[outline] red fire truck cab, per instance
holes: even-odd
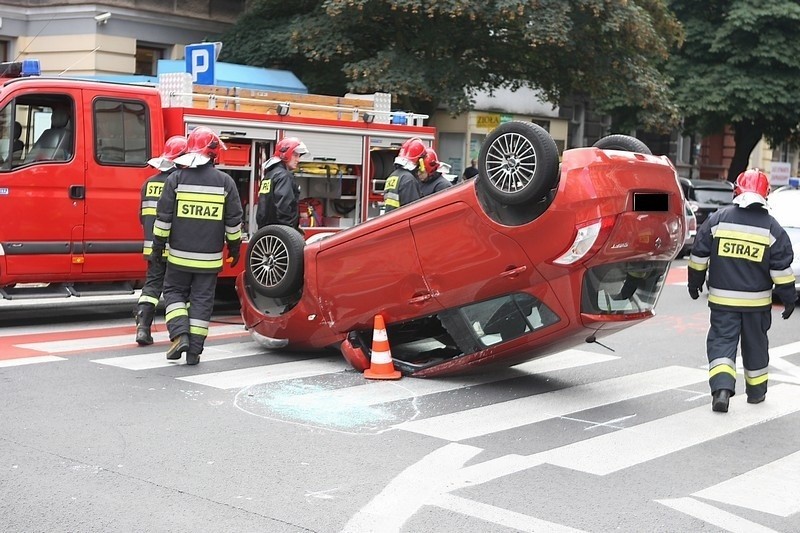
[[[101,290],[131,292],[143,282],[146,265],[141,252],[143,236],[139,218],[141,184],[156,171],[145,163],[161,153],[165,139],[203,125],[214,129],[228,145],[217,164],[237,181],[245,210],[244,241],[254,232],[258,184],[263,163],[271,155],[276,142],[286,136],[299,136],[310,150],[296,175],[301,188],[301,224],[307,227],[306,236],[354,225],[380,214],[382,181],[389,173],[399,144],[413,135],[432,145],[434,129],[418,125],[424,116],[411,114],[398,121],[394,113],[377,110],[372,100],[261,92],[227,88],[192,86],[186,75],[174,74],[154,87],[127,84],[34,76],[0,80],[0,295],[7,299],[46,295],[78,295]],[[226,267],[220,279],[231,283],[242,267]]]

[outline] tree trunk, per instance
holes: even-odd
[[[747,169],[750,155],[755,147],[761,139],[763,135],[762,129],[750,123],[744,123],[741,122],[733,124],[734,133],[735,149],[728,172],[727,180],[734,183],[739,174]]]

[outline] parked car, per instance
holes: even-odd
[[[698,227],[697,218],[690,204],[687,199],[684,204],[685,205],[684,212],[686,220],[685,229],[685,237],[683,246],[677,257],[681,258],[690,254],[692,248],[694,243]]]
[[[651,318],[670,264],[685,243],[684,204],[675,169],[665,156],[653,156],[641,140],[617,134],[601,139],[595,146],[564,151],[561,162],[555,142],[545,129],[528,122],[508,122],[488,134],[480,152],[478,177],[356,226],[307,244],[292,227],[267,226],[256,231],[247,250],[246,269],[236,282],[245,326],[269,346],[302,351],[335,348],[359,371],[368,367],[375,315],[383,315],[395,366],[405,374],[422,377],[467,372],[488,365],[509,366],[601,338]]]
[[[689,203],[696,216],[698,228],[707,219],[709,215],[722,207],[732,204],[734,193],[734,187],[732,183],[727,181],[698,179],[680,178],[681,187],[683,188],[685,198]]]
[[[792,269],[796,279],[796,288],[800,294],[800,179],[792,178],[788,186],[781,187],[772,192],[768,198],[768,203],[771,213],[786,231],[790,238],[794,254]]]

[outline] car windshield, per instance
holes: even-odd
[[[729,190],[709,189],[695,189],[694,192],[695,200],[700,203],[709,204],[726,205],[732,203],[733,197],[733,192]]]

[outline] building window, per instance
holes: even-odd
[[[6,41],[0,41],[0,62],[4,62],[9,61],[8,55],[9,43]]]
[[[137,45],[136,54],[136,57],[135,75],[156,76],[157,74],[158,60],[163,59],[164,53],[164,49],[150,46]]]

